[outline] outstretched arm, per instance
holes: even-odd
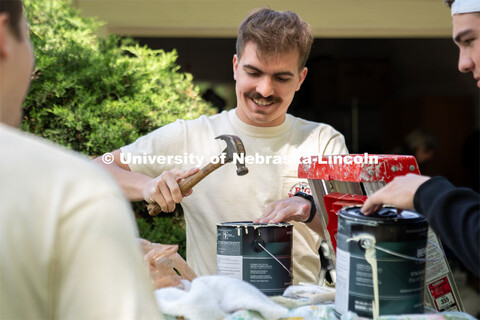
[[[114,178],[123,190],[127,198],[131,201],[140,201],[144,200],[150,203],[158,203],[164,212],[172,212],[175,208],[175,204],[181,202],[183,198],[178,183],[183,179],[198,172],[198,168],[187,170],[174,169],[165,171],[159,176],[154,178],[140,173],[132,172],[127,164],[120,162],[120,150],[116,150],[110,153],[113,158],[113,162],[106,163],[104,156],[97,158],[93,161],[106,169]],[[191,195],[192,191],[189,191],[185,196]]]
[[[400,209],[410,210],[414,210],[414,197],[415,193],[422,183],[430,179],[430,177],[413,174],[408,174],[404,176],[397,177],[391,182],[387,184],[387,185],[370,196],[368,198],[361,210],[366,216],[377,211],[384,204],[388,204]]]
[[[480,275],[480,196],[471,189],[454,187],[446,178],[436,177],[432,178],[411,174],[405,176],[398,177],[381,189],[369,197],[362,208],[362,212],[367,215],[373,213],[383,204],[389,204],[401,209],[414,210],[423,215],[440,238],[444,244],[454,251],[459,259],[476,274]]]

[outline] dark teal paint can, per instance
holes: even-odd
[[[426,244],[428,236],[428,222],[416,212],[408,211],[398,211],[394,208],[385,207],[375,214],[370,216],[364,216],[360,211],[360,207],[347,207],[339,211],[336,260],[336,277],[337,275],[335,302],[335,310],[338,316],[352,310],[360,316],[371,318],[381,315],[389,315],[415,313],[424,313],[424,292],[425,270]]]
[[[217,225],[217,274],[230,276],[248,282],[267,295],[271,296],[284,294],[283,292],[292,282],[291,270],[292,266],[292,241],[293,225],[288,223],[278,223],[274,224],[243,222],[225,222]]]

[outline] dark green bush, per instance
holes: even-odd
[[[34,47],[36,62],[32,84],[24,106],[23,129],[90,156],[97,156],[130,143],[139,137],[179,118],[192,119],[204,114],[214,114],[214,109],[201,99],[198,88],[193,84],[191,75],[179,72],[176,52],[167,52],[142,47],[132,40],[112,35],[104,39],[96,35],[100,24],[97,20],[82,17],[69,0],[24,0],[27,19],[31,29],[31,40]],[[155,221],[147,226],[140,222],[141,236],[148,234],[158,242],[177,241],[177,237],[166,234],[153,235],[148,226],[178,225],[171,217],[163,222]],[[165,227],[161,233],[177,232]]]
[[[136,220],[140,230],[142,230],[142,238],[148,239],[150,241],[159,243],[178,244],[179,248],[178,252],[185,258],[186,249],[185,222],[182,216],[177,217],[174,215],[170,215],[159,218],[157,217],[153,218],[141,217]]]

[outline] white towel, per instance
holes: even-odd
[[[258,312],[266,319],[278,319],[288,312],[288,309],[278,305],[273,302],[264,294],[252,285],[244,281],[224,276],[205,276],[196,278],[192,281],[190,289],[186,291],[175,288],[165,288],[154,291],[160,310],[165,314],[176,316],[182,316],[190,320],[219,320],[238,310],[253,310]]]

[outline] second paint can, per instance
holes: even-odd
[[[277,223],[273,224],[244,222],[225,222],[217,225],[217,274],[230,276],[250,283],[268,296],[280,295],[292,282],[291,270],[292,264],[292,241],[293,225],[288,223]]]
[[[396,208],[383,208],[376,214],[369,216],[364,216],[360,211],[360,207],[348,207],[339,211],[337,240],[336,273],[337,277],[335,303],[336,314],[343,314],[350,310],[361,316],[372,318],[381,315],[387,315],[417,313],[423,313],[426,245],[428,232],[428,223],[424,218],[415,212],[407,211],[397,212]]]

